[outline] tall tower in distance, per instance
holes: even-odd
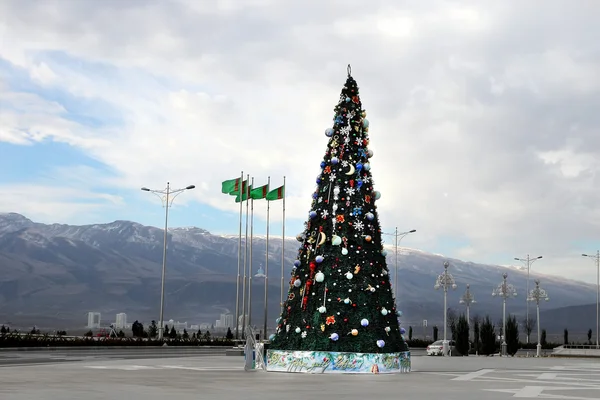
[[[125,313],[118,313],[120,314],[116,314],[115,327],[115,328],[119,329],[123,329],[127,327],[127,314]]]

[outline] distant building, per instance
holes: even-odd
[[[234,326],[234,316],[231,314],[220,314],[220,319],[216,320],[215,324],[215,328],[233,328]]]
[[[167,322],[164,324],[168,325],[169,329],[174,328],[176,332],[181,333],[183,333],[184,329],[188,330],[188,323],[186,322],[173,321],[172,319]]]
[[[116,318],[115,327],[117,329],[123,329],[127,328],[127,314],[125,313],[118,313],[120,314],[116,314]]]
[[[87,327],[90,328],[99,328],[101,323],[101,313],[97,312],[88,312],[88,320]]]

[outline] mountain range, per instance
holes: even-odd
[[[125,220],[81,226],[36,223],[17,213],[0,214],[0,322],[28,326],[35,325],[59,328],[85,325],[88,311],[102,312],[103,320],[113,321],[116,313],[125,312],[129,318],[147,322],[158,317],[164,230]],[[222,313],[235,311],[238,235],[214,235],[199,227],[169,228],[165,294],[165,318],[193,323],[212,322]],[[458,260],[413,249],[401,248],[399,252],[398,301],[405,325],[421,326],[426,319],[430,328],[443,320],[443,292],[434,290],[435,279],[443,270],[443,262],[447,260],[458,287],[448,292],[448,307],[460,312],[463,308],[458,302],[468,282],[476,301],[471,307],[471,315],[490,315],[497,320],[502,314],[502,301],[491,296],[492,291],[502,280],[502,272],[508,272],[508,281],[517,287],[518,296],[507,303],[507,311],[521,316],[525,316],[527,271],[522,268],[480,264]],[[542,275],[532,272],[530,283],[538,277],[552,299],[542,304],[547,329],[561,331],[565,327],[586,332],[591,318],[585,306],[596,302],[596,286],[560,277]],[[272,237],[269,241],[268,302],[269,321],[276,320],[280,305],[282,237]],[[252,322],[262,327],[264,303],[264,279],[255,277],[252,281]],[[266,261],[266,237],[259,236],[252,239],[252,262],[254,274]],[[299,245],[295,238],[285,238],[284,280],[286,285]],[[393,278],[394,270],[394,247],[388,247],[388,262]],[[558,311],[553,317],[552,310],[569,307],[570,312]],[[535,316],[535,307],[530,305],[530,314]],[[245,249],[244,236],[241,247]]]

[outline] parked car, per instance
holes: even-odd
[[[426,347],[428,348],[426,349],[428,357],[429,356],[436,356],[443,355],[443,340],[439,340]],[[449,342],[449,351],[452,352],[454,351],[455,343],[452,339]]]

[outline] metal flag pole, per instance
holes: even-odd
[[[247,274],[247,264],[248,242],[248,229],[249,205],[248,196],[249,182],[250,178],[248,173],[247,176],[247,181],[245,193],[246,195],[246,213],[245,236],[245,248],[244,252],[243,275],[242,298],[242,338],[244,338],[246,329],[246,296]],[[243,197],[240,197],[240,203],[243,203]]]
[[[264,290],[264,322],[263,339],[268,337],[267,333],[268,311],[268,274],[269,252],[269,229],[270,207],[270,200],[266,199],[267,201],[267,207],[266,230],[266,250],[265,267]],[[270,177],[268,177],[268,187],[270,190]]]
[[[253,202],[254,198],[249,198],[250,204],[251,213],[250,222],[250,239],[249,262],[248,285],[248,325],[251,326],[252,306],[252,274],[253,276],[252,267],[253,245],[253,219],[254,213]],[[254,178],[253,176],[251,188],[254,188]]]
[[[286,178],[284,175],[283,180],[283,200],[282,204],[283,210],[282,217],[283,215],[282,232],[282,244],[281,267],[281,306],[283,309],[284,289],[284,276],[285,254],[285,207],[286,187],[285,189],[286,182]]]
[[[241,267],[241,249],[242,227],[242,217],[243,211],[242,206],[243,204],[240,200],[239,225],[238,252],[238,263],[236,285],[236,301],[235,334],[235,338],[239,340],[239,309],[240,301],[239,297],[240,287],[240,283],[241,275],[240,277]],[[238,194],[241,200],[242,195],[243,177],[243,170],[241,173],[240,182],[238,186]]]

